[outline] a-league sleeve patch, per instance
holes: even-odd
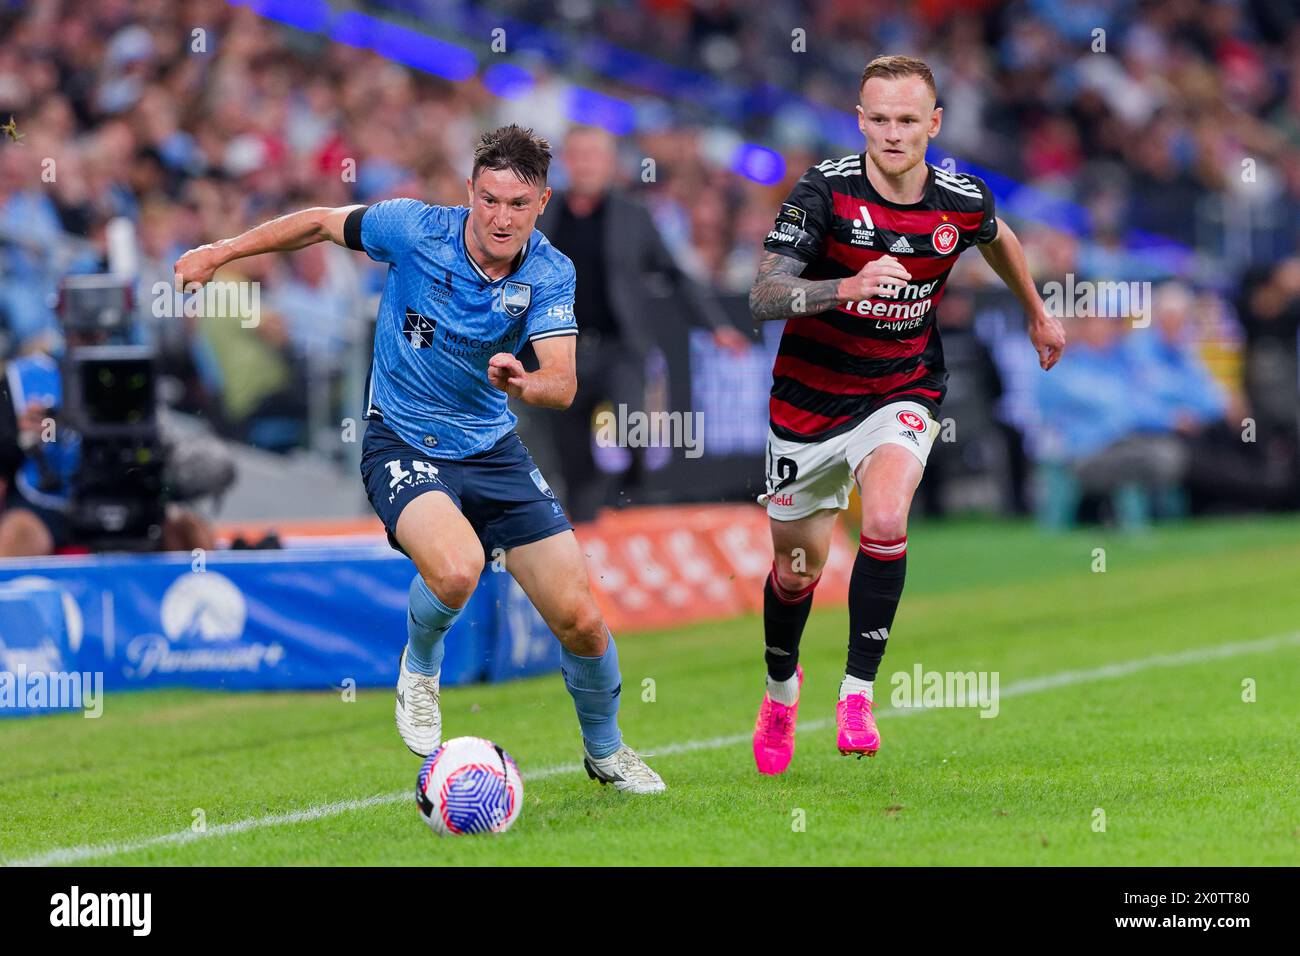
[[[806,211],[798,206],[788,203],[782,203],[777,222],[788,222],[793,224],[801,230],[806,229]]]

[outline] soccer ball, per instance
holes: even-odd
[[[476,737],[458,737],[445,742],[424,761],[417,778],[416,801],[422,817],[432,830],[439,835],[458,835],[506,831],[517,819],[522,808],[523,785],[516,763],[510,755],[492,741]]]

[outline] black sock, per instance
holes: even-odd
[[[888,641],[888,637],[903,589],[906,569],[906,537],[883,542],[863,536],[852,571],[848,597],[850,626],[846,674],[862,680],[874,681]]]
[[[766,648],[765,655],[768,674],[775,681],[785,681],[794,676],[798,660],[799,642],[811,608],[813,593],[817,580],[799,592],[789,593],[777,585],[774,568],[766,580],[764,590],[764,624]]]

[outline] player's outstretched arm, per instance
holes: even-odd
[[[488,369],[489,382],[496,388],[531,405],[562,410],[570,407],[576,394],[576,336],[564,335],[534,341],[533,346],[539,362],[538,371],[527,373],[518,358],[510,353],[499,353],[489,358]]]
[[[807,280],[799,277],[807,264],[801,261],[775,252],[766,252],[761,259],[749,298],[751,312],[757,321],[781,320],[803,315],[814,315],[840,304],[890,294],[909,280],[911,276],[895,257],[887,255],[867,263],[858,274],[841,279],[821,280]]]
[[[1022,245],[1009,226],[999,218],[997,236],[990,242],[979,246],[980,252],[993,270],[1021,303],[1026,315],[1030,339],[1039,356],[1041,369],[1048,370],[1059,361],[1065,345],[1064,328],[1058,319],[1048,314],[1033,282]]]
[[[188,251],[177,260],[173,270],[182,285],[193,282],[204,283],[209,282],[218,269],[236,259],[277,251],[291,251],[326,240],[345,246],[344,224],[349,214],[360,206],[314,207],[285,215],[255,227],[235,237],[216,241]]]

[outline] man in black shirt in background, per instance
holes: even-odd
[[[592,456],[593,416],[603,404],[616,413],[621,403],[631,411],[646,411],[645,361],[657,338],[657,317],[652,310],[655,298],[647,279],[656,272],[669,278],[689,324],[711,329],[718,346],[742,352],[750,340],[728,324],[718,303],[676,265],[645,207],[613,188],[618,168],[614,136],[596,127],[576,127],[565,138],[561,159],[569,177],[569,189],[556,193],[537,224],[553,244],[573,261],[576,271],[575,312],[580,330],[577,347],[578,394],[570,408],[548,419],[572,521],[592,520],[601,507],[616,503],[618,492],[635,484],[640,449],[632,449],[633,467],[622,476],[603,473]]]

